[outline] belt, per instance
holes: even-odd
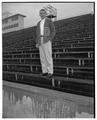
[[[45,37],[42,35],[40,35],[40,37]]]

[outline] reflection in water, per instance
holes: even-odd
[[[21,89],[18,89],[10,87],[4,86],[3,93],[3,117],[12,118],[65,118],[82,117],[93,117],[93,113],[88,113],[91,108],[91,106],[84,108],[82,106],[78,106],[76,103],[64,100],[60,98],[53,98],[46,96],[45,96],[42,94],[40,94],[32,92],[28,92]]]

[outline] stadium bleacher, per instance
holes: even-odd
[[[52,86],[52,82],[44,78],[43,78],[39,75],[41,72],[41,68],[39,56],[39,52],[37,48],[35,48],[36,28],[36,26],[17,31],[3,34],[3,64],[3,80],[13,81],[17,82],[33,84],[38,85],[42,85],[41,86],[59,90],[64,91],[75,93],[88,96],[94,96],[95,71],[95,34],[94,15],[90,14],[85,14],[87,15],[83,15],[71,18],[61,20],[57,21],[54,22],[56,30],[56,34],[54,38],[52,43],[53,49],[54,74],[55,81],[55,86]]]

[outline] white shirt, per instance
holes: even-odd
[[[44,28],[45,18],[41,20],[40,25],[40,34],[43,35],[44,33]],[[41,43],[43,43],[43,37],[41,37]]]

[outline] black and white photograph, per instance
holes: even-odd
[[[81,2],[49,1],[42,1],[26,2],[28,1],[20,2],[16,2],[1,2],[2,15],[1,19],[2,23],[2,118],[95,118],[95,2]]]

